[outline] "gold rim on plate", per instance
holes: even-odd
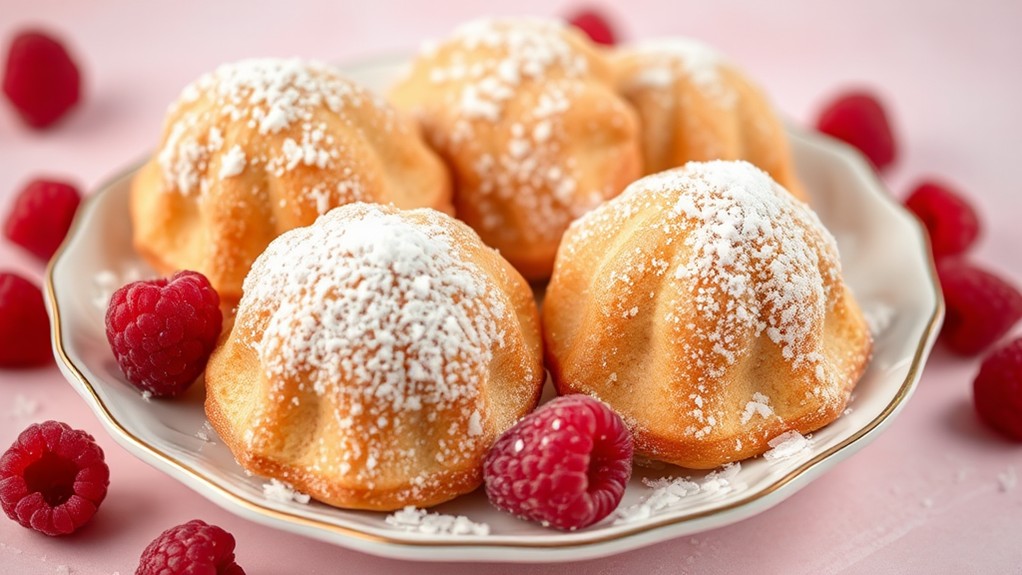
[[[99,197],[109,192],[115,183],[125,178],[138,169],[137,165],[105,181],[98,191],[85,199],[64,241],[48,265],[45,278],[47,298],[50,305],[52,337],[56,355],[91,398],[108,430],[115,430],[122,440],[215,493],[226,502],[263,517],[330,532],[350,538],[396,546],[466,548],[581,548],[637,536],[659,529],[704,518],[744,507],[774,494],[829,458],[857,442],[874,430],[892,415],[910,395],[923,367],[925,355],[934,338],[944,311],[944,304],[931,253],[927,253],[928,275],[935,300],[935,305],[914,353],[908,372],[897,393],[880,414],[848,438],[816,455],[774,482],[750,495],[722,506],[698,512],[649,521],[614,533],[581,540],[494,541],[484,537],[462,540],[429,539],[420,541],[385,537],[268,507],[238,495],[190,466],[144,441],[127,429],[113,416],[88,379],[66,353],[61,325],[60,310],[54,285],[54,269],[72,240],[79,232],[86,214],[93,209]],[[929,245],[919,221],[913,220],[912,224],[923,245]],[[881,194],[886,202],[901,212],[902,207],[887,194]],[[877,189],[885,189],[876,174],[867,168]],[[802,133],[803,138],[811,139],[824,137]]]

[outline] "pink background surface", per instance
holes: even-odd
[[[601,560],[546,566],[427,564],[381,559],[276,531],[237,518],[131,456],[116,445],[54,367],[25,371],[0,371],[0,446],[6,447],[27,423],[53,418],[92,432],[106,452],[113,479],[108,498],[89,528],[65,539],[48,539],[0,517],[0,574],[54,573],[65,564],[76,574],[133,573],[141,550],[161,530],[196,517],[220,525],[237,536],[239,561],[249,574],[326,573],[588,573],[1022,573],[1022,488],[1003,489],[997,477],[1013,469],[1022,474],[1022,449],[988,432],[973,416],[970,386],[979,362],[951,356],[938,346],[916,393],[898,419],[875,442],[775,508],[735,525]],[[1022,67],[1021,2],[892,2],[874,0],[836,4],[793,0],[784,2],[630,2],[630,8],[609,9],[623,36],[634,38],[684,34],[703,39],[728,54],[762,84],[782,110],[797,123],[809,124],[824,100],[844,87],[863,84],[880,92],[892,113],[901,146],[901,160],[885,177],[894,195],[902,198],[915,180],[931,175],[952,182],[971,197],[984,217],[985,231],[973,257],[1022,285],[1022,197],[1017,170],[1022,162]],[[292,2],[269,8],[247,2],[69,2],[1,0],[0,37],[4,51],[15,30],[35,23],[62,34],[85,70],[85,102],[58,127],[41,134],[23,128],[6,102],[0,106],[0,213],[5,213],[16,188],[40,173],[69,178],[88,190],[155,146],[164,110],[186,83],[223,62],[251,56],[302,56],[339,61],[412,50],[423,39],[445,35],[462,20],[489,14],[563,14],[575,3],[519,0],[480,7],[480,2],[418,3],[377,0],[369,2]],[[7,243],[0,242],[0,265],[41,281],[43,266]],[[10,406],[18,394],[39,403],[39,410],[29,418],[12,416]]]

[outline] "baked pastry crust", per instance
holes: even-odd
[[[647,41],[619,48],[610,53],[617,91],[636,109],[640,119],[645,174],[649,174],[684,165],[687,161],[746,160],[764,170],[796,197],[805,201],[808,197],[797,177],[785,128],[764,93],[735,66],[710,47],[684,37]]]
[[[484,456],[497,437],[537,405],[544,379],[538,311],[526,281],[466,225],[432,209],[400,210],[390,206],[357,203],[335,208],[309,227],[294,229],[275,239],[250,269],[234,325],[211,356],[206,372],[206,410],[209,420],[245,470],[280,480],[318,500],[343,508],[393,510],[407,505],[432,506],[479,487]]]
[[[564,237],[542,309],[547,364],[559,393],[586,393],[600,398],[618,411],[632,430],[638,455],[691,468],[711,468],[764,453],[769,440],[790,429],[807,434],[835,420],[844,410],[850,394],[867,365],[872,343],[865,320],[842,276],[835,243],[813,212],[750,163],[717,161],[697,163],[640,179],[620,195],[575,222]]]
[[[634,111],[613,90],[611,69],[600,51],[579,32],[559,22],[528,19],[483,20],[463,25],[448,39],[423,51],[390,93],[392,102],[419,118],[427,138],[451,168],[455,184],[456,215],[475,229],[486,243],[496,248],[530,281],[549,278],[560,237],[571,221],[617,193],[641,174],[638,121]]]
[[[168,274],[179,269],[192,269],[207,276],[224,301],[237,303],[247,269],[270,241],[286,230],[312,223],[319,215],[336,206],[355,201],[391,203],[404,208],[429,207],[452,212],[450,178],[440,159],[427,147],[413,121],[401,115],[378,96],[348,80],[326,64],[296,60],[257,59],[224,65],[187,87],[168,113],[159,150],[145,165],[132,183],[131,208],[135,248],[161,273]]]

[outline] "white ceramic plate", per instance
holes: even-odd
[[[48,276],[48,304],[53,323],[54,346],[63,373],[94,411],[116,441],[132,453],[230,511],[260,523],[381,556],[419,560],[541,562],[584,559],[604,556],[738,521],[772,507],[875,438],[910,397],[941,321],[942,305],[924,236],[915,220],[891,200],[859,153],[832,140],[792,129],[791,137],[799,174],[812,196],[813,206],[838,240],[846,277],[865,311],[878,322],[874,359],[857,388],[848,413],[812,437],[811,447],[789,458],[770,461],[761,458],[745,461],[725,489],[688,496],[658,514],[617,524],[612,517],[588,529],[564,534],[521,521],[492,509],[481,490],[439,507],[434,511],[462,515],[491,527],[490,535],[430,535],[402,531],[388,525],[383,513],[346,511],[319,504],[283,503],[263,496],[264,478],[247,476],[207,426],[203,411],[201,385],[179,400],[148,402],[123,379],[105,340],[102,304],[97,305],[112,278],[123,281],[146,266],[132,249],[127,189],[134,170],[119,176],[92,196],[81,210],[69,237],[51,265]],[[377,89],[386,86],[398,71],[399,59],[346,68],[351,77]],[[636,504],[653,491],[641,480],[691,474],[675,467],[656,470],[638,469],[628,487],[620,509]]]

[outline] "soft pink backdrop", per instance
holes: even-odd
[[[92,525],[68,539],[48,539],[0,517],[0,574],[56,573],[60,564],[77,574],[133,573],[141,549],[161,530],[196,517],[221,525],[237,536],[239,560],[250,575],[353,573],[606,573],[1022,573],[1022,488],[999,489],[998,475],[1013,467],[1022,475],[1022,449],[983,429],[972,414],[970,385],[979,361],[954,358],[938,347],[910,404],[878,440],[778,506],[743,523],[597,561],[545,566],[422,564],[381,559],[261,527],[231,515],[121,450],[53,367],[29,371],[0,371],[0,449],[31,421],[54,418],[92,432],[106,451],[112,474],[110,495]],[[886,177],[894,195],[902,198],[916,179],[933,175],[957,184],[980,207],[986,229],[974,256],[1022,285],[1022,192],[1017,171],[1022,163],[1022,37],[1022,2],[891,2],[887,0],[848,2],[632,1],[629,8],[606,8],[630,38],[683,34],[702,38],[732,57],[766,88],[780,108],[796,122],[809,123],[823,100],[847,85],[871,86],[885,98],[900,138],[902,160]],[[0,51],[17,29],[36,24],[63,35],[85,69],[85,103],[60,125],[44,134],[27,131],[6,104],[0,104],[0,213],[5,213],[15,189],[38,174],[69,177],[88,190],[154,146],[165,108],[188,81],[223,62],[250,56],[301,56],[343,61],[374,54],[408,51],[425,38],[441,36],[464,19],[491,14],[563,14],[576,3],[519,0],[480,7],[481,2],[282,2],[271,8],[255,2],[0,1]],[[40,280],[43,266],[1,241],[0,266]],[[38,402],[41,408],[30,418],[13,418],[9,407],[18,394]]]

